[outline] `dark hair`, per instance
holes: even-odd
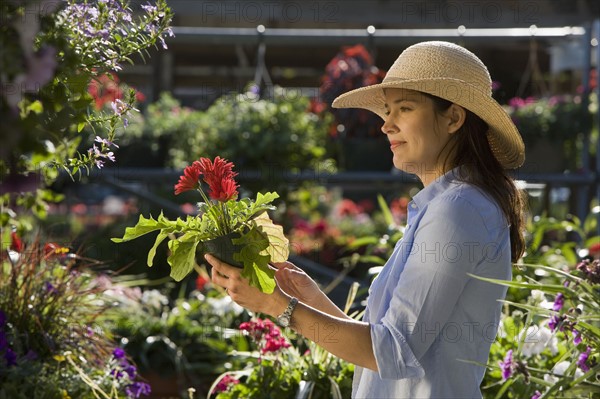
[[[511,259],[514,263],[523,255],[525,248],[524,234],[525,224],[525,197],[523,192],[517,188],[514,181],[493,154],[487,138],[488,127],[487,123],[466,108],[466,116],[463,126],[455,133],[447,145],[451,146],[446,153],[449,154],[443,162],[443,170],[448,170],[461,165],[459,178],[481,189],[495,200],[503,212],[510,226]],[[453,104],[449,101],[429,94],[422,93],[433,100],[436,112],[440,113],[446,110]]]

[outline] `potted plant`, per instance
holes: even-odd
[[[562,172],[566,169],[576,167],[575,161],[578,156],[578,142],[582,140],[583,134],[590,131],[592,119],[590,111],[582,106],[580,96],[554,96],[547,98],[514,98],[509,101],[507,110],[521,133],[526,146],[526,161],[519,171],[526,172]]]
[[[376,115],[369,111],[361,109],[334,109],[329,106],[336,97],[350,90],[369,85],[380,83],[385,75],[384,71],[377,68],[371,55],[363,45],[346,46],[327,64],[320,88],[320,100],[314,104],[314,108],[333,114],[335,120],[330,129],[330,137],[336,149],[340,167],[347,170],[375,170],[388,171],[393,167],[392,160],[392,154],[389,150],[389,144],[381,131],[383,121]]]
[[[247,198],[238,200],[238,186],[234,178],[238,174],[233,171],[233,163],[217,156],[213,161],[207,158],[201,158],[186,168],[175,187],[175,195],[188,191],[195,190],[199,192],[203,201],[198,204],[199,215],[172,221],[160,214],[157,219],[140,217],[138,223],[133,227],[127,227],[123,238],[113,238],[113,242],[119,243],[132,240],[151,232],[159,232],[154,245],[148,252],[147,266],[152,266],[157,246],[168,237],[170,254],[167,261],[171,267],[171,275],[176,281],[180,281],[194,269],[196,250],[202,253],[212,253],[223,261],[243,269],[242,275],[263,292],[272,293],[275,287],[274,272],[269,266],[269,262],[281,262],[286,260],[289,254],[288,241],[283,234],[283,228],[274,224],[265,211],[276,209],[270,203],[278,197],[278,193],[270,192],[264,194],[258,193],[255,200]],[[208,196],[203,190],[202,183],[208,184]]]

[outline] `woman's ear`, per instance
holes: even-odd
[[[452,134],[459,130],[463,125],[465,121],[466,117],[466,112],[464,108],[458,105],[453,103],[447,110],[448,126],[447,124],[448,133]]]

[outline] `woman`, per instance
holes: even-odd
[[[389,140],[395,167],[418,176],[425,187],[411,201],[408,212],[408,224],[403,238],[370,288],[363,322],[349,318],[322,293],[313,280],[291,263],[275,264],[278,287],[272,295],[261,294],[240,277],[240,270],[207,256],[215,271],[212,277],[215,283],[227,289],[233,300],[248,309],[273,316],[337,356],[355,364],[353,398],[467,398],[482,397],[479,387],[486,368],[462,360],[486,363],[497,329],[506,288],[476,279],[472,275],[511,280],[511,266],[523,253],[523,204],[520,194],[505,169],[520,167],[524,160],[524,145],[517,129],[502,108],[491,96],[491,80],[486,67],[474,54],[459,46],[445,42],[425,42],[409,47],[399,56],[382,83],[345,93],[334,101],[333,106],[367,108],[385,119],[382,130]]]

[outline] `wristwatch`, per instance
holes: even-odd
[[[277,317],[277,321],[280,326],[284,327],[284,328],[289,326],[290,324],[292,313],[294,309],[298,302],[298,298],[292,297],[287,307],[282,314]]]

